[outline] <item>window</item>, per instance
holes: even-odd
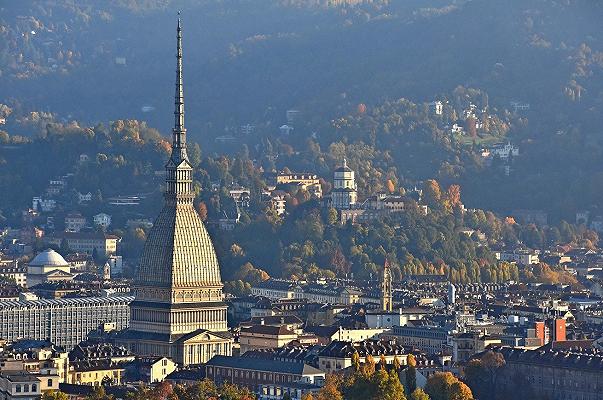
[[[15,391],[16,393],[20,393],[22,390],[22,388],[20,384],[17,384],[15,387]]]
[[[37,392],[37,384],[32,384],[32,388],[31,386],[32,392]]]

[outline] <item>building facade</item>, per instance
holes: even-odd
[[[92,297],[44,300],[12,301],[0,301],[0,337],[8,341],[13,341],[23,338],[35,340],[49,340],[55,344],[69,349],[86,339],[87,335],[104,323],[113,322],[118,330],[128,327],[130,316],[129,304],[134,298],[129,296],[114,296],[112,297]]]
[[[307,191],[310,195],[316,198],[322,198],[322,189],[319,178],[316,174],[302,173],[279,173],[276,177],[276,181],[277,185],[295,185],[302,189]]]
[[[48,237],[48,244],[59,247],[64,240],[71,251],[84,253],[92,255],[96,251],[97,254],[103,258],[116,253],[117,249],[117,244],[120,238],[114,235],[111,235],[100,232],[58,232],[53,235]]]
[[[552,400],[601,400],[603,391],[603,355],[596,351],[544,350],[526,350],[503,347],[492,350],[504,356],[506,365],[498,372],[496,390],[502,391],[514,387],[520,387],[523,395],[518,398],[533,398],[530,394]]]
[[[25,287],[27,286],[27,268],[19,264],[18,259],[13,259],[9,260],[0,260],[0,277],[15,282],[18,286]]]
[[[325,376],[324,372],[302,362],[295,362],[253,358],[244,356],[234,357],[216,356],[205,365],[206,377],[218,384],[231,383],[248,388],[259,395],[264,395],[263,388],[267,385],[285,385],[289,386],[295,383],[304,383],[310,385],[321,386],[324,382]]]
[[[81,213],[77,212],[71,212],[66,215],[65,220],[65,231],[72,232],[80,232],[82,228],[86,226],[87,221],[85,217]]]
[[[418,349],[428,354],[436,354],[450,348],[450,333],[447,329],[433,326],[393,326],[391,334],[386,334],[387,338],[395,339],[398,344]]]

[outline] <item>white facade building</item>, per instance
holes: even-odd
[[[35,340],[49,340],[56,345],[70,349],[85,339],[89,333],[104,323],[111,322],[115,323],[118,330],[128,327],[130,316],[129,304],[134,298],[129,296],[111,296],[104,297],[67,298],[63,299],[6,301],[0,302],[0,337],[8,341],[13,341],[23,338]]]
[[[105,213],[100,213],[95,215],[94,215],[93,219],[96,226],[100,226],[104,228],[106,228],[110,225],[112,221],[111,216]]]

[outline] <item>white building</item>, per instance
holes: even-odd
[[[22,287],[26,287],[27,283],[27,269],[19,264],[17,258],[12,260],[0,260],[0,277],[6,279],[14,281],[18,285]]]
[[[292,131],[295,129],[291,126],[286,124],[284,125],[283,125],[279,128],[281,136],[282,135],[290,135],[291,131]]]
[[[83,194],[78,192],[78,202],[81,203],[86,202],[90,202],[92,199],[92,193],[90,192]]]
[[[497,156],[502,159],[505,160],[512,156],[514,157],[519,155],[519,147],[515,146],[509,142],[507,144],[495,146],[489,150],[492,156]]]
[[[116,255],[112,255],[108,257],[107,262],[108,263],[110,267],[111,277],[120,276],[123,272],[123,261],[122,256]]]
[[[430,103],[429,104],[429,108],[432,113],[436,115],[442,115],[443,113],[443,104],[442,102],[438,100],[439,101],[434,101]]]
[[[0,302],[0,337],[10,342],[23,338],[35,340],[50,340],[53,344],[64,347],[69,350],[87,338],[89,333],[105,323],[115,323],[116,329],[124,329],[129,325],[130,317],[129,303],[135,298],[131,296],[111,296],[107,297],[93,297],[32,300],[6,301]]]
[[[410,308],[408,309],[399,309],[396,311],[389,312],[385,311],[370,311],[365,314],[366,323],[370,329],[383,328],[391,328],[395,326],[406,326],[410,320],[421,320],[431,313],[431,311],[424,308]]]
[[[292,125],[299,120],[301,114],[299,110],[291,109],[286,111],[286,119],[288,124]]]
[[[496,259],[501,261],[514,262],[520,265],[524,265],[539,264],[539,255],[536,251],[530,250],[514,250],[512,251],[499,251],[495,252]]]
[[[65,220],[65,231],[70,232],[80,232],[82,228],[86,226],[87,221],[85,217],[81,213],[77,212],[71,212],[66,215]]]
[[[100,226],[104,228],[106,228],[110,225],[112,221],[111,216],[105,213],[100,213],[95,215],[94,215],[93,219],[96,226]]]
[[[56,207],[56,201],[53,199],[44,199],[41,197],[33,197],[32,202],[32,207],[34,211],[47,212],[52,212]]]

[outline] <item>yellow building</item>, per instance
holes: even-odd
[[[282,347],[288,344],[292,341],[298,339],[298,334],[288,329],[284,326],[254,325],[255,326],[241,328],[239,337],[240,349],[241,354],[251,350],[277,348]]]
[[[51,236],[48,237],[48,243],[58,247],[64,240],[71,251],[81,253],[85,253],[91,255],[95,250],[99,257],[106,257],[115,254],[117,250],[117,244],[120,239],[118,236],[106,234],[101,232],[58,232]]]
[[[302,189],[307,191],[313,196],[317,198],[322,198],[322,189],[319,178],[316,174],[302,173],[279,173],[276,178],[277,185],[295,185]]]
[[[108,383],[112,385],[121,385],[125,371],[124,364],[122,363],[111,362],[110,360],[97,360],[93,361],[76,361],[71,363],[69,367],[68,378],[68,382],[72,384],[95,386],[99,386],[105,383]]]

